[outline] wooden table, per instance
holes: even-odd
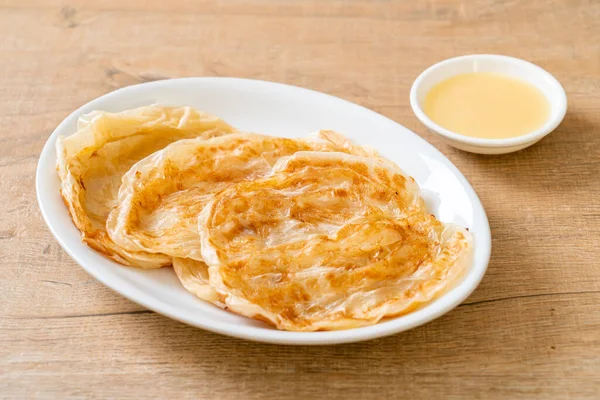
[[[374,399],[397,398],[600,398],[600,1],[585,1],[373,1],[241,1],[7,0],[0,2],[0,216],[0,398],[142,398],[299,399],[320,397]],[[61,120],[80,105],[118,87],[158,79],[186,76],[236,76],[284,82],[336,95],[378,111],[417,132],[445,153],[466,175],[484,202],[493,232],[493,251],[488,273],[475,293],[463,305],[425,326],[391,337],[358,344],[323,347],[288,347],[251,343],[209,333],[160,316],[120,297],[90,277],[65,254],[44,225],[35,200],[34,171],[43,143]],[[530,60],[549,70],[562,82],[569,96],[569,111],[562,125],[551,135],[530,149],[504,156],[479,156],[452,149],[431,136],[410,112],[408,97],[410,85],[421,70],[442,59],[464,53],[503,53]]]

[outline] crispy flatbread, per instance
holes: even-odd
[[[208,279],[228,309],[246,316],[270,322],[280,329],[302,331],[345,329],[373,324],[385,317],[402,314],[435,297],[451,284],[468,263],[471,237],[467,230],[443,224],[427,212],[415,182],[397,169],[373,159],[340,153],[298,152],[277,162],[271,176],[237,184],[222,191],[204,208],[199,219],[203,258],[209,267]]]
[[[182,140],[172,144],[138,162],[124,175],[118,198],[118,206],[113,209],[107,220],[107,229],[112,240],[121,248],[129,252],[153,253],[178,258],[174,263],[176,273],[186,288],[205,300],[213,301],[216,296],[203,278],[207,275],[200,248],[200,237],[198,231],[198,215],[216,193],[238,182],[260,178],[269,173],[280,158],[291,155],[299,151],[339,151],[378,157],[375,152],[352,144],[342,135],[329,131],[323,131],[303,139],[288,139],[249,133],[238,133],[205,140],[201,138]]]
[[[134,164],[149,155],[180,139],[193,138],[206,139],[234,132],[235,129],[221,119],[188,107],[153,107],[133,109],[118,113],[111,113],[96,111],[79,119],[77,132],[67,137],[60,137],[57,142],[58,171],[61,181],[61,194],[75,225],[81,232],[83,241],[91,247],[121,264],[147,268],[156,268],[170,264],[171,258],[162,254],[132,251],[118,247],[106,233],[105,222],[110,212],[117,204],[117,196],[122,177]]]

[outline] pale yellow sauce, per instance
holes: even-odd
[[[441,82],[432,88],[426,96],[424,104],[424,111],[430,119],[439,125],[453,132],[472,137],[493,139],[517,137],[534,131],[542,126],[549,116],[550,108],[548,101],[541,91],[533,85],[523,81],[500,74],[478,72],[458,75]]]

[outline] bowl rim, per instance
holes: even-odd
[[[36,170],[36,194],[42,217],[55,239],[71,258],[93,277],[120,295],[155,312],[184,323],[217,333],[238,338],[260,342],[291,345],[323,345],[349,343],[373,339],[405,331],[424,324],[447,313],[464,301],[478,286],[487,270],[491,254],[491,233],[487,216],[479,198],[466,178],[451,161],[432,145],[404,126],[370,109],[337,97],[320,92],[285,84],[250,79],[219,77],[192,77],[163,80],[134,85],[118,89],[90,101],[67,116],[50,135],[41,153]],[[251,326],[244,326],[222,321],[207,321],[197,318],[196,314],[173,306],[136,287],[130,287],[125,283],[113,280],[114,278],[91,266],[93,259],[77,245],[70,243],[58,232],[62,228],[57,225],[57,217],[52,215],[51,208],[56,202],[63,203],[58,199],[54,200],[51,195],[43,190],[45,185],[43,181],[44,173],[50,164],[53,170],[56,161],[55,142],[58,135],[81,114],[112,98],[117,98],[126,91],[138,92],[146,88],[167,86],[174,81],[184,85],[198,80],[216,82],[228,82],[233,84],[249,86],[274,85],[279,89],[290,89],[310,95],[326,96],[330,101],[341,102],[356,109],[361,109],[379,118],[384,118],[388,124],[398,125],[413,134],[417,139],[425,142],[431,147],[431,151],[438,154],[448,169],[453,172],[465,189],[471,201],[482,213],[481,218],[478,222],[482,227],[482,232],[475,240],[475,246],[480,248],[483,255],[481,263],[474,263],[471,268],[457,285],[441,296],[429,307],[417,310],[411,313],[369,326],[337,331],[297,332],[284,331]]]
[[[537,65],[525,60],[509,56],[497,54],[470,54],[446,59],[436,63],[422,71],[412,84],[410,92],[410,102],[413,112],[421,122],[434,132],[452,141],[479,147],[506,147],[517,146],[536,142],[552,132],[562,121],[567,111],[567,98],[565,90],[557,79],[547,71]],[[457,133],[441,126],[430,119],[423,110],[417,98],[417,92],[429,75],[435,71],[445,68],[454,63],[465,60],[479,60],[482,59],[492,60],[501,63],[511,63],[520,67],[533,69],[557,89],[557,96],[548,97],[544,95],[550,104],[559,111],[552,116],[552,114],[541,127],[530,133],[512,138],[496,139],[475,138]]]

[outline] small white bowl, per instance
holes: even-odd
[[[478,54],[451,58],[440,62],[428,68],[419,75],[412,86],[410,94],[410,101],[413,111],[419,120],[433,132],[439,135],[445,142],[458,149],[481,154],[503,154],[517,151],[533,145],[555,129],[560,124],[564,117],[567,109],[567,100],[565,91],[559,82],[548,72],[538,66],[524,60],[502,55]],[[436,84],[455,75],[473,72],[486,72],[497,73],[519,79],[534,85],[540,89],[547,99],[551,108],[549,117],[542,127],[537,130],[525,135],[513,138],[503,139],[487,139],[470,137],[453,132],[433,122],[423,111],[422,105],[426,95]]]

